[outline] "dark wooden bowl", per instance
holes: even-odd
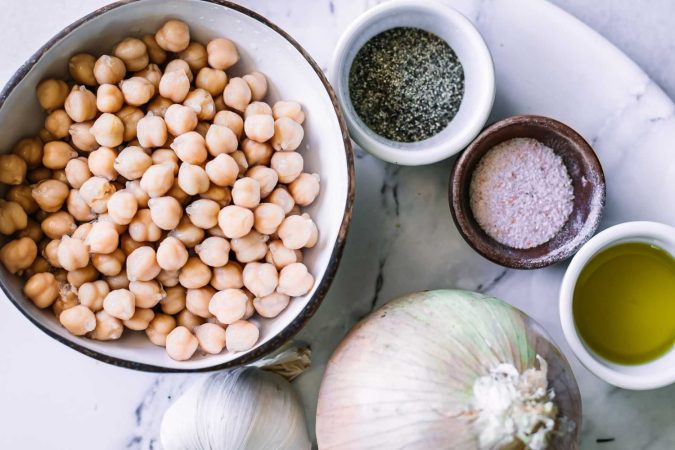
[[[587,142],[575,131],[561,122],[543,116],[521,115],[504,119],[486,128],[467,148],[456,162],[452,171],[449,188],[449,201],[454,221],[461,235],[471,247],[484,257],[503,266],[520,269],[532,269],[544,267],[571,257],[595,232],[599,224],[605,202],[605,180],[602,168],[596,154]],[[554,150],[562,159],[572,180],[574,199],[573,210],[566,224],[551,240],[539,246],[527,249],[517,249],[501,244],[486,234],[475,220],[470,205],[469,194],[472,175],[478,162],[494,146],[514,138],[534,138]]]

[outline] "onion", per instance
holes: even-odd
[[[330,359],[322,383],[318,401],[316,430],[319,449],[460,449],[578,449],[580,434],[581,406],[580,393],[568,362],[533,320],[501,300],[466,291],[442,290],[413,294],[390,302],[364,319],[349,332]]]

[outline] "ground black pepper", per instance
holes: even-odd
[[[454,51],[444,40],[432,33],[417,28],[399,27],[387,30],[373,37],[358,51],[350,68],[349,89],[351,100],[356,112],[368,127],[381,136],[399,142],[414,142],[430,138],[444,129],[457,113],[464,93],[464,75],[462,66]]]

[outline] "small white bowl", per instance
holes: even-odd
[[[329,72],[329,78],[334,87],[346,118],[351,137],[361,147],[377,157],[389,162],[405,165],[417,165],[430,164],[447,158],[463,150],[478,134],[485,124],[491,111],[495,94],[494,68],[490,53],[480,33],[468,19],[457,11],[434,1],[420,0],[394,0],[373,7],[354,21],[342,35],[337,45]],[[412,143],[403,143],[390,140],[376,134],[360,119],[350,100],[348,81],[351,65],[359,49],[374,36],[384,31],[396,27],[412,27],[426,30],[444,39],[456,53],[463,67],[465,82],[465,92],[458,112],[445,129],[429,139]]]
[[[643,242],[657,246],[675,256],[675,228],[661,223],[643,221],[620,224],[605,230],[588,241],[573,258],[565,274],[560,291],[559,302],[561,324],[566,340],[579,360],[593,373],[607,382],[621,388],[639,390],[656,389],[675,382],[675,349],[652,361],[637,365],[622,365],[611,362],[598,355],[585,344],[577,332],[573,316],[573,296],[577,280],[582,270],[593,257],[604,249],[626,242]]]

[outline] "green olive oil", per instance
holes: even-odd
[[[577,329],[587,346],[600,356],[619,364],[641,364],[657,358],[669,351],[675,345],[675,259],[666,251],[645,243],[631,242],[616,245],[601,252],[592,259],[582,271],[575,287],[573,302],[573,313]]]

